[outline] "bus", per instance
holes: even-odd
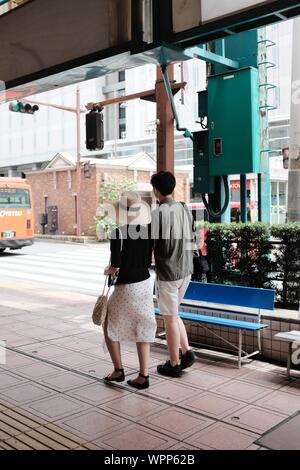
[[[12,178],[0,177],[0,253],[7,249],[13,250],[32,245],[33,244],[34,230],[33,202],[31,188],[26,180],[19,178]]]

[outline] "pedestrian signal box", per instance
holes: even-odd
[[[209,139],[209,176],[219,176],[237,174],[260,173],[260,127],[259,104],[259,82],[257,68],[245,68],[235,71],[210,77],[208,83],[208,117]]]

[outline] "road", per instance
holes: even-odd
[[[104,281],[104,277],[103,272],[109,261],[109,243],[104,243],[83,245],[54,242],[41,241],[37,240],[33,246],[24,248],[16,251],[8,251],[0,254],[0,286],[8,282],[19,285],[23,283],[67,291],[73,291],[90,295],[98,295]]]

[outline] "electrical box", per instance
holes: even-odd
[[[208,92],[207,90],[203,90],[203,91],[198,92],[198,115],[200,119],[201,120],[205,119],[208,115]]]
[[[56,206],[49,206],[48,209],[47,217],[48,221],[48,230],[51,234],[51,232],[56,232],[58,229],[58,207]]]
[[[259,81],[257,68],[247,68],[208,78],[208,109],[209,131],[209,176],[218,176],[236,174],[260,173],[260,128],[259,105]]]
[[[214,182],[216,181],[210,176],[209,161],[209,141],[208,130],[204,131],[196,132],[193,134],[194,158],[194,186],[193,190],[194,194],[209,194],[214,193],[215,189]]]

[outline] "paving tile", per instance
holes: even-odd
[[[109,374],[113,371],[113,366],[110,362],[101,360],[99,360],[94,362],[87,365],[82,365],[78,367],[78,370],[82,371],[88,374],[93,377],[99,378],[103,378]],[[129,368],[124,367],[125,373],[126,375],[129,370],[132,374],[133,370],[131,369],[127,369]],[[88,360],[92,361],[91,356]]]
[[[182,451],[188,450],[193,450],[193,451],[197,450],[201,450],[198,446],[198,448],[183,442],[178,442],[178,443],[167,449],[171,451],[180,450],[184,450]]]
[[[143,423],[145,426],[167,435],[179,441],[183,440],[216,422],[211,419],[199,416],[188,411],[175,408],[176,407],[168,407],[167,409],[156,414],[143,419]]]
[[[86,412],[75,415],[70,418],[66,418],[57,422],[55,424],[82,438],[83,438],[87,441],[93,441],[112,432],[118,431],[122,428],[128,426],[128,421],[116,416],[113,416],[103,410],[97,409],[87,410]]]
[[[214,418],[221,419],[238,410],[245,407],[245,403],[225,397],[220,396],[210,392],[205,392],[207,393],[199,394],[196,399],[195,397],[189,400],[184,400],[179,404],[186,409],[201,413],[210,417]]]
[[[293,414],[300,410],[300,396],[289,393],[278,391],[274,391],[267,397],[265,397],[257,401],[256,404],[261,407],[269,409],[273,411],[277,411],[284,414],[289,415]]]
[[[188,438],[190,444],[204,449],[227,450],[244,450],[248,448],[258,439],[259,435],[243,430],[234,427],[224,423],[217,423]]]
[[[256,400],[271,393],[271,389],[258,385],[240,381],[236,380],[223,384],[218,387],[216,387],[211,391],[231,398],[232,398],[247,402],[247,403],[251,403]]]
[[[23,366],[17,369],[18,374],[19,374],[30,379],[38,379],[46,376],[53,375],[56,373],[60,372],[60,369],[50,365],[37,361],[35,361],[35,363],[31,365],[27,366]]]
[[[160,413],[169,406],[147,398],[142,397],[137,394],[133,393],[134,394],[129,394],[110,401],[101,407],[101,408],[125,418],[130,419],[135,421],[144,420],[147,416],[155,414],[158,412]]]
[[[125,396],[129,394],[129,392],[120,388],[109,385],[103,384],[98,382],[84,387],[76,388],[76,390],[69,391],[68,395],[79,399],[96,406],[100,405],[112,400]]]
[[[0,390],[7,388],[14,385],[18,385],[23,383],[27,381],[23,378],[15,375],[15,374],[1,370],[0,373]]]
[[[195,387],[198,387],[204,390],[208,390],[219,385],[229,381],[230,379],[226,377],[210,373],[202,369],[198,370],[190,370],[184,374],[181,378],[174,380],[179,383],[183,382],[184,383],[189,384]]]
[[[231,378],[235,378],[237,379],[249,373],[249,369],[247,365],[245,365],[240,369],[238,369],[237,364],[237,362],[233,360],[232,363],[228,364],[228,362],[224,362],[220,361],[208,364],[203,369],[208,372],[219,375]]]
[[[41,400],[36,401],[28,405],[24,406],[24,409],[34,414],[35,415],[45,419],[49,422],[53,422],[76,413],[79,413],[89,408],[89,406],[81,401],[60,394],[53,397]]]
[[[69,350],[69,354],[63,355],[64,356],[55,357],[55,363],[61,364],[68,367],[76,367],[76,370],[78,366],[84,366],[91,363],[92,360],[91,357],[75,352],[70,353],[70,351]]]
[[[286,380],[286,385],[282,388],[279,390],[282,392],[290,393],[294,395],[300,395],[300,380],[294,380],[290,381]]]
[[[56,390],[61,391],[66,391],[81,387],[94,383],[94,380],[80,375],[72,372],[64,371],[57,374],[40,378],[39,382]],[[60,368],[56,370],[61,370]]]
[[[15,348],[21,349],[24,347],[26,347],[33,342],[34,342],[34,339],[21,335],[22,334],[10,333],[12,334],[5,335],[5,337],[1,340],[5,340],[7,344],[7,346]]]
[[[12,353],[11,351],[7,351],[6,356],[6,364],[1,366],[4,368],[10,370],[18,369],[19,367],[23,367],[27,365],[33,365],[37,363],[38,362],[34,359],[27,356],[21,355],[23,354]]]
[[[145,395],[169,402],[174,404],[184,400],[188,400],[188,399],[199,395],[199,389],[187,386],[182,383],[178,383],[173,380],[167,380],[162,382],[147,389],[142,391]]]
[[[35,357],[39,357],[49,359],[60,357],[62,357],[70,352],[70,351],[62,347],[54,346],[50,344],[45,345],[45,343],[41,342],[42,343],[37,343],[34,345],[27,345],[21,349],[29,354],[31,354]]]
[[[236,412],[223,420],[237,427],[240,427],[254,432],[258,434],[262,434],[278,424],[282,421],[286,419],[286,415],[282,414],[255,406],[250,405]]]
[[[25,404],[36,400],[45,397],[52,395],[55,393],[49,389],[36,384],[30,383],[26,383],[20,386],[10,387],[0,391],[0,401],[2,398],[10,403],[18,405]]]
[[[278,389],[286,384],[286,380],[285,376],[268,371],[264,369],[259,369],[239,378],[239,380],[252,383],[253,384],[257,384],[266,387],[274,389]]]
[[[60,336],[58,332],[50,329],[51,328],[36,327],[32,327],[30,328],[26,328],[21,331],[19,333],[28,338],[31,338],[39,340],[39,339],[43,340],[52,338],[56,338]]]
[[[151,430],[147,429],[142,426],[137,424],[134,424],[130,426],[94,441],[95,444],[100,446],[104,449],[109,450],[163,450],[168,449],[177,443],[175,440]]]

